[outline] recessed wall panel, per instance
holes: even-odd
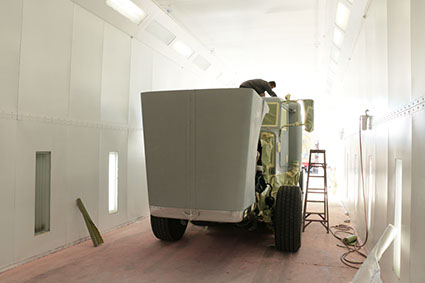
[[[69,209],[68,189],[66,181],[66,147],[67,143],[66,134],[66,129],[59,125],[27,121],[23,121],[17,124],[16,161],[16,178],[15,203],[16,211],[14,221],[20,225],[15,225],[15,259],[18,261],[43,253],[66,244],[67,225],[66,225]],[[50,231],[40,234],[34,235],[35,218],[34,216],[36,195],[35,197],[36,170],[35,153],[40,152],[51,152],[51,173],[50,196]]]
[[[99,203],[98,208],[98,215],[99,219],[98,224],[101,230],[110,229],[129,220],[127,216],[127,164],[128,144],[127,131],[102,129],[100,133],[99,167],[99,188],[98,199]],[[119,157],[118,162],[118,211],[110,215],[108,206],[109,196],[108,188],[109,180],[109,156],[110,152],[117,152]]]
[[[401,282],[410,282],[410,265],[411,237],[411,178],[412,138],[412,127],[411,116],[407,116],[392,120],[389,126],[388,160],[388,219],[388,223],[394,223],[397,212],[397,206],[395,205],[399,200],[397,196],[398,181],[401,179],[401,218],[400,245],[401,249],[400,256],[400,278]],[[399,278],[394,271],[393,262],[395,257],[386,256],[387,263],[382,267],[386,274],[383,280],[394,280]],[[402,177],[397,179],[396,160],[402,160]],[[393,254],[393,250],[390,252]]]

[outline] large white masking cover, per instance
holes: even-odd
[[[242,220],[243,211],[255,202],[254,177],[255,179],[257,146],[262,120],[268,109],[267,104],[252,89],[208,89],[204,90],[189,90],[148,92],[141,93],[149,200],[152,215],[157,216],[184,219],[229,222],[237,222]]]

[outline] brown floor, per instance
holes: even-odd
[[[233,227],[210,227],[206,229],[191,225],[182,240],[175,243],[165,243],[156,239],[151,232],[149,220],[145,220],[108,233],[104,235],[105,244],[95,249],[88,241],[10,270],[0,275],[0,282],[315,282],[350,282],[356,271],[345,266],[338,260],[343,250],[335,246],[337,242],[319,223],[313,223],[303,234],[302,246],[298,253],[293,254],[277,252],[273,247],[274,241],[273,235],[266,230],[251,232]],[[340,203],[335,201],[330,203],[331,225],[342,223],[346,217]]]

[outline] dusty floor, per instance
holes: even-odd
[[[273,235],[266,230],[252,232],[234,227],[209,227],[206,231],[203,227],[190,226],[182,240],[175,243],[165,243],[156,239],[151,232],[149,220],[145,220],[108,233],[104,235],[105,244],[95,249],[88,241],[10,270],[0,275],[0,282],[304,282],[350,282],[356,271],[345,266],[338,260],[343,250],[335,246],[337,242],[318,222],[310,225],[303,234],[302,246],[298,253],[293,254],[277,252],[273,247],[274,241]],[[330,207],[331,225],[342,223],[346,217],[340,202],[332,201]]]

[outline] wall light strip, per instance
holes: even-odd
[[[106,0],[106,4],[115,10],[122,15],[130,20],[134,23],[138,25],[140,24],[147,15],[143,10],[131,1],[129,0]]]

